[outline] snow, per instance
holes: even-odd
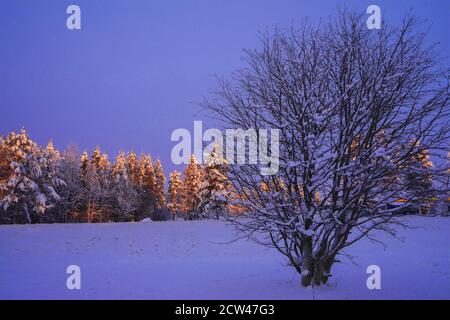
[[[405,242],[375,233],[376,239],[384,241],[387,247],[363,239],[345,252],[354,257],[353,262],[344,257],[332,270],[333,275],[328,286],[320,288],[302,288],[297,274],[277,252],[244,239],[229,243],[234,237],[234,229],[221,221],[174,221],[146,223],[73,224],[0,226],[0,299],[25,298],[38,299],[99,299],[103,298],[118,299],[132,298],[139,299],[313,299],[409,299],[450,298],[450,218],[438,217],[433,218],[412,216],[404,218],[416,229],[400,229],[399,234]],[[66,290],[66,268],[70,265],[78,265],[81,269],[81,290]],[[374,264],[381,267],[381,290],[368,290],[366,286],[366,268]]]

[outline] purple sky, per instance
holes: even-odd
[[[193,120],[207,120],[194,104],[215,85],[213,74],[226,75],[243,64],[242,49],[257,47],[257,32],[268,26],[288,27],[308,15],[314,20],[330,15],[342,1],[302,0],[150,0],[145,1],[87,0],[43,0],[37,1],[1,0],[0,8],[0,134],[26,127],[34,139],[43,144],[50,139],[61,149],[74,142],[80,150],[92,150],[97,144],[113,158],[120,149],[151,153],[154,158],[160,157],[167,171],[176,167],[170,162],[170,151],[174,144],[170,140],[171,132],[177,128],[193,129]],[[449,53],[450,1],[397,1],[370,1],[354,0],[346,3],[364,13],[369,4],[380,4],[388,21],[396,23],[411,7],[416,15],[432,21],[429,41],[441,42],[443,52]],[[66,27],[66,7],[70,4],[80,5],[82,13],[82,30],[69,31]]]

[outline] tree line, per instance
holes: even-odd
[[[134,152],[120,152],[112,163],[98,146],[90,155],[86,151],[79,155],[75,146],[61,152],[50,141],[46,147],[41,146],[31,139],[26,130],[22,129],[19,133],[11,132],[5,137],[0,137],[0,224],[27,223],[110,222],[138,221],[150,216],[151,220],[165,220],[180,217],[191,220],[216,217],[229,211],[230,184],[226,172],[226,161],[213,150],[203,165],[199,165],[193,155],[183,174],[175,170],[170,173],[167,191],[163,165],[159,159],[155,161],[147,154],[138,155]]]

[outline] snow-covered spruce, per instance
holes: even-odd
[[[90,156],[86,150],[80,155],[73,145],[60,154],[51,141],[45,149],[31,140],[26,131],[22,130],[21,134],[11,133],[5,138],[0,137],[0,223],[19,223],[114,222],[139,221],[149,216],[153,221],[173,219],[180,217],[191,220],[217,217],[228,210],[229,185],[227,181],[225,162],[218,154],[211,154],[211,160],[205,165],[198,164],[194,157],[186,168],[183,181],[178,172],[171,172],[168,193],[166,195],[164,169],[159,159],[154,164],[150,155],[143,154],[139,157],[133,152],[120,152],[113,162],[109,161],[108,156],[97,146]]]
[[[12,222],[19,221],[24,221],[31,224],[32,218],[42,221],[43,214],[57,202],[60,198],[55,189],[65,183],[58,175],[58,169],[59,153],[54,150],[51,143],[46,149],[40,147],[33,141],[28,136],[24,128],[20,133],[11,132],[6,139],[1,139],[0,143],[1,155],[3,165],[1,169],[0,192],[0,204],[4,211],[8,213],[8,220]]]

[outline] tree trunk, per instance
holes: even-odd
[[[313,280],[313,284],[316,286],[320,286],[322,283],[322,281],[324,273],[324,268],[322,263],[321,262],[317,262],[314,268]]]
[[[335,261],[335,255],[334,255],[330,257],[324,262],[324,268],[322,276],[322,283],[325,284],[326,284],[330,276],[332,266]]]
[[[31,224],[31,219],[29,211],[28,206],[25,202],[23,205],[24,215],[25,223],[30,224]]]
[[[312,275],[308,270],[304,269],[302,272],[301,279],[301,284],[303,287],[307,287],[311,285],[312,279]]]
[[[92,222],[91,211],[91,203],[89,200],[87,208],[87,222],[90,223]]]
[[[309,270],[305,267],[302,268],[301,280],[301,284],[303,287],[307,287],[313,284],[315,286],[320,286],[327,283],[329,276],[329,272],[332,267],[322,262],[316,262]]]
[[[311,240],[308,240],[304,242],[303,252],[302,254],[303,264],[302,262],[301,285],[304,287],[310,286],[313,277],[314,269],[313,271],[312,250],[312,245]]]
[[[305,246],[304,254],[307,254],[303,258],[301,278],[301,285],[305,287],[309,286],[312,284],[315,286],[319,286],[323,284],[326,284],[329,278],[332,265],[334,261],[334,256],[331,256],[323,260],[318,261],[313,258],[311,251],[306,251],[306,249],[311,247],[308,242],[306,248]]]

